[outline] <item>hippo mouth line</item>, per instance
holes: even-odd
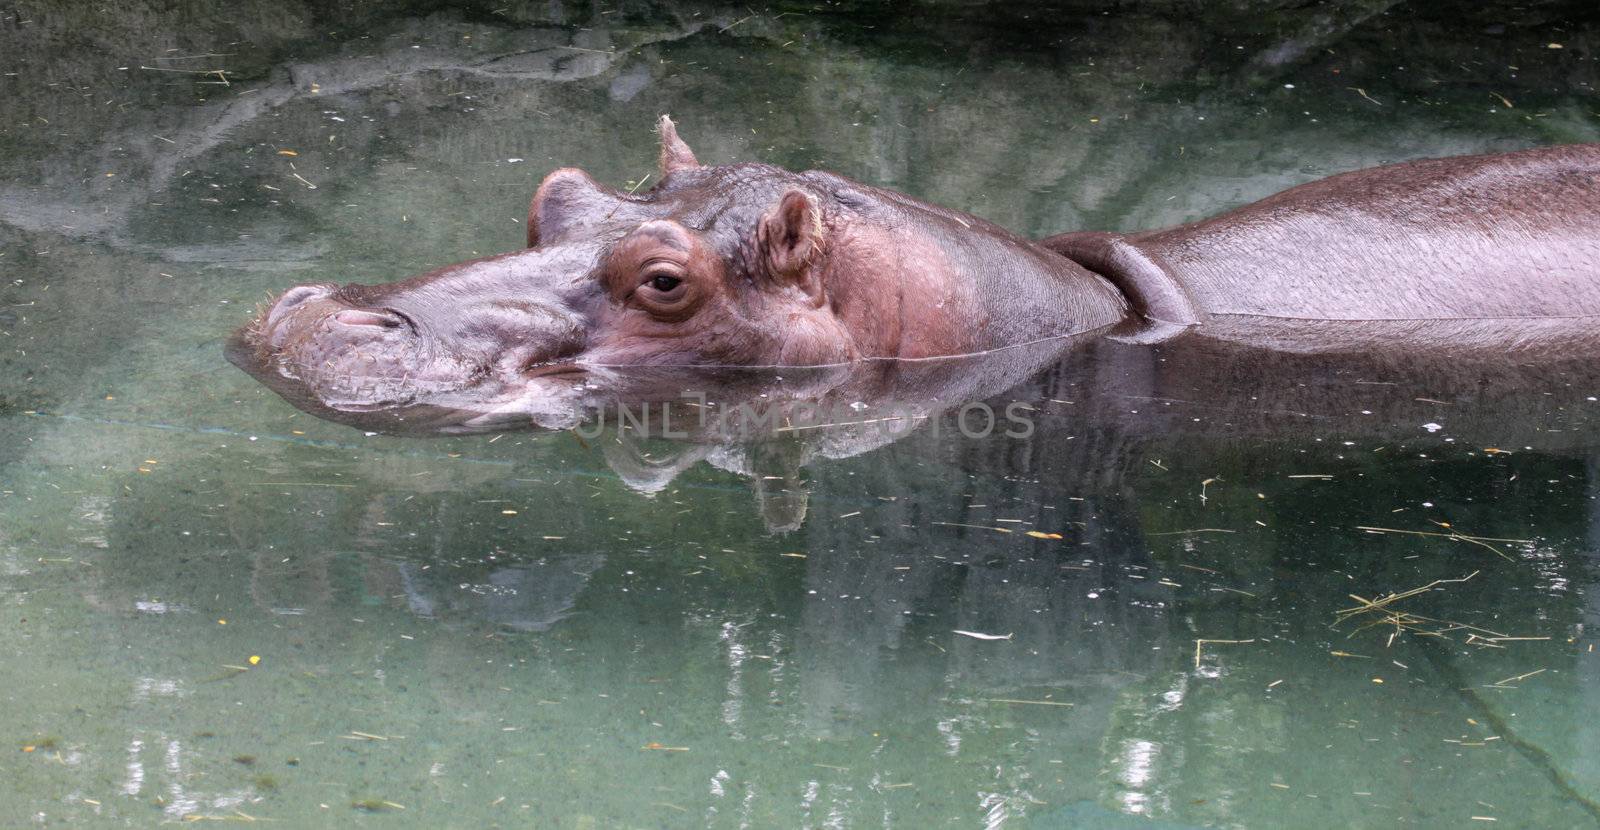
[[[558,379],[577,378],[585,376],[590,373],[587,368],[575,362],[553,362],[535,364],[524,369],[521,374],[522,378],[526,380],[550,378]]]

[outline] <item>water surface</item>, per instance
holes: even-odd
[[[1596,26],[1555,5],[1517,14],[1347,4],[1324,18],[1264,3],[1197,24],[1163,4],[1043,15],[950,5],[906,11],[485,5],[405,14],[247,3],[221,11],[114,3],[0,11],[0,508],[0,823],[142,826],[164,820],[250,816],[300,826],[1334,827],[1593,826],[1600,815],[1600,657],[1594,655],[1598,373],[1584,366],[1290,358],[1119,347],[1090,348],[995,400],[1033,405],[1033,436],[967,438],[946,414],[895,442],[795,440],[755,449],[529,433],[427,440],[367,434],[303,416],[222,360],[221,341],[271,294],[299,281],[384,281],[520,244],[526,202],[544,172],[571,164],[616,187],[650,186],[655,116],[670,111],[703,161],[819,166],[985,216],[1024,233],[1155,227],[1200,217],[1333,172],[1410,158],[1600,139]],[[1415,617],[1407,630],[1340,609],[1450,579],[1391,605]]]

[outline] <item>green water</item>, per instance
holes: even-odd
[[[1076,228],[1144,229],[1203,216],[1333,172],[1415,157],[1600,139],[1600,27],[1586,9],[1233,4],[1198,23],[1176,2],[1028,10],[961,4],[891,8],[502,4],[407,12],[279,4],[29,4],[0,11],[0,826],[144,826],[204,817],[275,819],[279,826],[552,827],[1574,827],[1600,824],[1600,654],[1596,654],[1600,373],[1581,367],[1411,375],[1405,367],[1216,357],[1205,373],[1166,373],[1179,354],[1098,348],[1006,396],[1039,407],[1031,440],[924,429],[881,447],[798,445],[769,455],[531,434],[426,440],[367,435],[300,414],[222,360],[221,340],[269,295],[299,281],[383,281],[520,244],[526,202],[543,173],[570,164],[624,189],[653,173],[653,118],[670,111],[702,160],[825,167],[1041,234]],[[1356,600],[1461,578],[1396,603],[1438,636],[1336,617]],[[770,472],[804,481],[802,500],[756,498]]]

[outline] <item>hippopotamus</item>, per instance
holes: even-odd
[[[621,193],[572,168],[546,175],[528,207],[526,247],[382,285],[302,285],[288,289],[230,341],[229,358],[308,412],[370,428],[452,431],[571,425],[573,405],[628,372],[878,365],[880,373],[920,362],[1051,343],[1065,349],[1096,337],[1150,344],[1196,337],[1285,352],[1571,353],[1600,347],[1600,144],[1556,146],[1511,153],[1414,161],[1338,175],[1303,185],[1215,218],[1146,233],[1075,232],[1032,241],[982,219],[823,171],[793,172],[766,164],[704,165],[665,116],[660,119],[659,180],[647,193]]]

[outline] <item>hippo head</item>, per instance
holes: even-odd
[[[583,400],[629,369],[826,366],[873,358],[921,358],[970,352],[1004,341],[1108,326],[1116,315],[1018,327],[992,312],[981,293],[1021,260],[1054,258],[990,224],[822,172],[795,173],[760,163],[704,167],[665,117],[660,119],[660,178],[653,189],[637,194],[608,189],[578,169],[559,169],[546,176],[530,203],[526,249],[445,267],[413,278],[382,285],[303,285],[288,289],[230,342],[229,358],[305,410],[333,420],[391,431],[476,431],[524,426],[571,426]],[[993,264],[996,275],[966,274],[979,259]],[[1038,309],[1041,299],[1022,296],[1021,307]]]

